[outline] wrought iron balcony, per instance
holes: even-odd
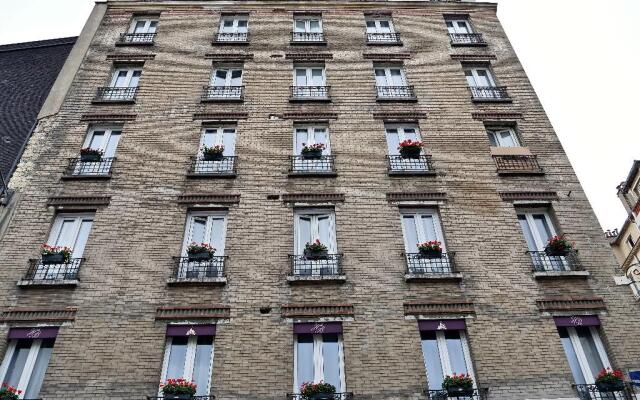
[[[401,44],[400,33],[367,33],[366,38],[367,44]]]
[[[315,100],[326,101],[330,99],[330,86],[290,86],[290,100]]]
[[[544,174],[543,170],[538,163],[537,156],[533,155],[493,155],[497,168],[497,172],[501,174]]]
[[[208,161],[203,159],[201,155],[196,157],[191,157],[191,165],[188,174],[191,177],[210,177],[214,176],[223,177],[232,177],[236,175],[236,162],[237,156],[223,156],[221,160]]]
[[[486,46],[486,43],[482,35],[477,33],[449,33],[451,45],[458,46]]]
[[[216,35],[214,39],[214,43],[225,44],[244,44],[248,43],[249,36],[248,32],[240,33],[241,32],[231,33],[223,33],[221,32]]]
[[[449,399],[462,400],[483,400],[487,399],[488,392],[488,388],[483,388],[479,389],[475,389],[473,394],[470,396],[449,396],[446,390],[426,390],[427,398],[431,400],[445,400]]]
[[[406,86],[376,86],[377,100],[416,100],[416,98],[413,86],[408,85]]]
[[[572,385],[578,393],[580,400],[640,400],[640,388],[636,388],[632,383],[625,382],[624,387],[622,390],[610,392],[603,392],[599,390],[595,384],[590,384]]]
[[[134,102],[139,87],[99,87],[94,101],[99,102]]]
[[[323,155],[318,158],[308,158],[301,155],[299,156],[290,156],[290,163],[289,174],[294,175],[335,175],[335,165],[334,161],[335,157],[332,155]]]
[[[419,253],[411,253],[403,254],[405,257],[407,265],[406,274],[453,274],[458,273],[455,263],[455,252],[443,252],[441,257],[437,258],[428,258]]]
[[[417,158],[404,158],[399,155],[387,155],[388,165],[388,170],[390,175],[430,174],[435,174],[435,170],[432,163],[432,157],[429,155],[421,155]]]
[[[103,157],[98,161],[82,161],[81,158],[70,158],[69,163],[62,178],[88,177],[105,178],[111,177],[111,170],[116,158],[114,157]]]
[[[188,257],[174,257],[175,262],[172,276],[173,282],[198,282],[219,281],[223,278],[225,278],[225,267],[228,256],[212,256],[211,259],[205,260],[198,260],[190,261]]]
[[[502,87],[490,86],[482,87],[477,86],[469,88],[471,92],[473,100],[486,101],[506,101],[510,100],[506,87]]]
[[[534,272],[557,272],[580,271],[585,271],[578,257],[577,251],[571,250],[562,256],[550,256],[544,251],[529,251],[527,252],[531,257]]]
[[[120,35],[120,38],[117,44],[120,45],[150,45],[154,44],[156,33],[124,33]]]
[[[203,93],[201,99],[203,101],[242,101],[244,94],[244,86],[203,86]]]
[[[78,271],[85,258],[71,258],[68,262],[56,264],[46,264],[42,262],[42,259],[34,259],[30,260],[28,269],[22,281],[25,285],[32,284],[43,284],[70,283],[78,280]]]
[[[187,398],[190,400],[212,400],[216,399],[214,395],[196,395],[191,397]],[[171,399],[175,399],[175,397],[165,397],[147,396],[146,399],[149,400],[160,400],[167,399],[167,400]]]
[[[353,393],[349,392],[344,392],[342,393],[334,393],[332,399],[333,400],[350,400],[354,399],[354,397]],[[307,398],[299,394],[287,394],[287,400],[307,400]]]
[[[328,254],[321,258],[308,258],[304,255],[288,255],[291,263],[291,275],[296,277],[311,276],[338,276],[343,275],[342,268],[342,254]]]
[[[298,44],[325,44],[324,32],[292,32],[291,42]]]

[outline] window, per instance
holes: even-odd
[[[446,255],[446,246],[437,210],[425,208],[426,209],[405,209],[401,210],[402,227],[405,248],[410,273],[452,273],[450,264]],[[434,259],[422,258],[417,255],[418,251],[418,244],[429,241],[440,241],[443,252],[443,257]]]
[[[598,374],[602,369],[611,367],[603,344],[599,336],[595,326],[568,326],[566,327],[558,327],[558,331],[576,384],[593,384]]]
[[[323,29],[322,28],[322,22],[321,18],[317,17],[296,17],[294,20],[294,33],[322,33]]]
[[[376,85],[380,87],[383,86],[388,86],[395,87],[406,86],[406,79],[402,67],[398,66],[375,66],[374,69],[376,80]]]
[[[417,141],[421,141],[420,133],[417,126],[413,125],[397,124],[386,124],[385,129],[388,148],[389,171],[393,173],[422,173],[432,170],[429,157],[424,155],[424,151],[422,148],[418,158],[405,158],[399,154],[399,144],[406,140]]]
[[[191,173],[200,174],[235,174],[235,155],[236,127],[232,125],[223,125],[221,126],[212,126],[203,128],[197,155],[195,158]],[[223,146],[223,153],[210,154],[204,154],[204,147],[212,148],[216,146]]]
[[[517,215],[519,223],[523,232],[536,271],[559,271],[570,270],[571,266],[566,256],[549,256],[544,253],[546,246],[551,238],[556,235],[556,230],[548,213],[545,209],[533,209],[531,210],[519,210]]]
[[[337,248],[335,230],[335,216],[333,210],[321,209],[300,209],[295,212],[295,246],[294,250],[295,254],[299,255],[304,254],[305,244],[318,240],[328,248],[328,254],[336,254]]]
[[[230,66],[226,67],[222,66],[214,69],[211,79],[211,86],[218,87],[225,87],[242,86],[242,76],[243,72],[242,67],[238,66]]]
[[[222,42],[247,42],[248,36],[248,18],[245,16],[223,16],[223,17],[220,23],[219,32],[217,36],[217,41]]]
[[[467,20],[463,19],[451,19],[446,21],[447,29],[450,34],[472,34],[473,32],[472,28],[470,24]]]
[[[399,155],[399,151],[398,149],[400,142],[407,140],[417,141],[421,140],[419,131],[417,127],[413,125],[386,125],[385,129],[386,133],[388,148],[388,155]]]
[[[294,85],[300,87],[325,86],[326,79],[324,66],[303,66],[299,65],[294,67]]]
[[[294,391],[299,394],[300,386],[306,382],[318,382],[322,381],[334,385],[337,393],[345,392],[344,359],[343,350],[342,333],[297,333],[295,337],[294,364]]]
[[[121,127],[91,127],[83,143],[82,148],[87,148],[96,149],[102,151],[101,157],[97,160],[90,159],[84,160],[81,157],[79,162],[74,162],[73,166],[73,175],[106,175],[110,172],[122,131]]]
[[[12,328],[9,334],[10,340],[8,344],[4,359],[0,368],[0,381],[23,391],[21,398],[33,399],[38,397],[51,356],[58,328]],[[16,335],[16,331],[30,332],[30,334],[20,334]],[[21,338],[11,338],[17,336]]]
[[[203,129],[199,149],[200,155],[204,147],[224,146],[223,156],[227,157],[235,155],[236,127],[229,125],[222,125],[224,126],[212,127],[207,127]]]
[[[155,34],[158,21],[153,19],[149,19],[135,18],[131,23],[129,30],[129,33],[134,34]]]
[[[297,126],[294,131],[294,154],[299,155],[302,153],[302,149],[305,145],[324,144],[325,146],[322,152],[323,155],[329,155],[331,152],[328,130],[326,126],[316,126],[310,125],[308,126]]]
[[[197,386],[196,396],[205,396],[209,395],[214,355],[214,340],[215,326],[190,326],[168,326],[167,331],[167,339],[161,378],[161,382],[171,379],[183,378],[187,380],[192,380]]]
[[[514,129],[510,127],[494,127],[490,128],[487,128],[487,132],[491,146],[496,147],[518,147],[520,146],[518,138]]]
[[[110,87],[115,88],[137,88],[140,78],[142,71],[140,67],[124,67],[118,67],[114,70],[110,84]]]
[[[465,67],[464,70],[465,74],[469,87],[474,88],[478,88],[495,87],[496,85],[490,69],[486,67]]]
[[[441,390],[443,381],[446,375],[459,374],[468,374],[475,380],[465,330],[426,330],[421,332],[421,343],[429,390]]]
[[[215,256],[223,256],[224,254],[226,227],[226,212],[223,211],[219,212],[204,211],[200,212],[194,211],[188,214],[182,254],[183,258],[187,256],[187,248],[192,242],[199,243],[205,243],[210,245],[216,249]]]
[[[367,34],[387,34],[394,33],[394,28],[391,19],[383,18],[366,18],[366,30]]]

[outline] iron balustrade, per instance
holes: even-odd
[[[404,158],[400,155],[387,155],[388,165],[388,170],[392,173],[410,173],[434,171],[434,168],[432,162],[432,157],[429,155],[421,155],[417,158]]]
[[[324,43],[325,40],[323,32],[292,32],[291,42],[296,43]]]
[[[228,256],[213,256],[210,260],[205,260],[189,261],[189,257],[176,257],[173,272],[173,278],[180,280],[191,281],[206,280],[206,278],[219,278],[225,276],[225,267]]]
[[[189,400],[212,400],[216,399],[214,395],[194,395],[196,396],[188,397]],[[151,400],[176,399],[173,397],[163,397],[151,396],[147,396],[146,398],[147,400]]]
[[[69,164],[65,172],[65,177],[82,176],[110,176],[112,167],[116,159],[115,157],[103,157],[98,161],[81,161],[81,158],[69,158]]]
[[[366,39],[367,43],[372,44],[377,44],[400,43],[400,33],[366,33]]]
[[[153,44],[155,39],[156,33],[125,33],[120,35],[119,44]]]
[[[342,254],[328,254],[326,258],[316,259],[310,259],[302,255],[288,255],[291,263],[291,272],[292,276],[337,276],[342,275]]]
[[[479,86],[469,87],[471,93],[474,100],[509,100],[509,95],[508,95],[506,87],[488,86],[481,87]]]
[[[406,85],[408,86],[376,86],[377,95],[377,99],[393,99],[408,100],[412,100],[416,98],[413,86]]]
[[[24,277],[24,281],[40,281],[44,282],[49,281],[64,281],[77,280],[79,268],[84,260],[84,258],[71,258],[68,262],[57,264],[43,264],[41,259],[35,260],[30,260],[30,265]]]
[[[550,256],[544,251],[528,251],[527,253],[531,256],[534,272],[580,271],[584,270],[578,257],[577,251],[573,250],[569,250],[564,256]]]
[[[455,252],[443,252],[441,258],[428,258],[419,253],[402,253],[406,260],[407,266],[407,274],[449,274],[458,273],[455,264]]]
[[[304,156],[290,156],[290,166],[289,173],[296,174],[320,174],[324,173],[329,174],[335,173],[335,165],[334,161],[335,157],[331,155],[323,155],[319,158],[307,158]]]
[[[135,97],[138,91],[138,87],[99,87],[94,101],[104,101],[106,102],[111,101],[115,102],[124,101],[135,101]]]
[[[236,175],[236,162],[237,156],[225,156],[220,160],[212,161],[204,160],[201,155],[197,157],[191,157],[191,165],[189,171],[189,175]]]
[[[214,41],[220,43],[248,43],[248,32],[225,33],[221,32],[216,35],[216,36]]]
[[[625,382],[623,390],[611,392],[601,392],[595,384],[585,384],[573,385],[578,394],[580,400],[640,400],[640,388],[636,388],[631,382]]]
[[[450,43],[454,45],[487,45],[482,35],[477,33],[450,33]]]
[[[535,155],[493,155],[497,168],[497,172],[520,172],[541,173],[542,169],[539,164]]]
[[[242,100],[244,93],[244,86],[203,86],[203,93],[201,98],[203,101],[212,100]]]
[[[463,400],[485,400],[487,397],[488,391],[487,387],[482,389],[475,389],[473,394],[470,396],[449,396],[446,390],[428,390],[426,391],[428,399],[433,400],[444,400],[448,399]]]
[[[329,99],[329,94],[330,86],[290,86],[290,95],[292,99],[319,99],[321,100],[325,99]]]
[[[352,392],[343,392],[339,393],[334,393],[332,399],[333,400],[351,400],[355,397],[354,396]],[[308,398],[303,396],[300,394],[287,394],[287,400],[308,400]]]

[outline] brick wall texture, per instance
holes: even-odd
[[[424,399],[425,372],[416,320],[404,315],[404,302],[448,302],[462,298],[473,302],[475,311],[467,320],[469,344],[479,385],[490,388],[489,399],[548,399],[575,398],[572,375],[552,318],[538,309],[536,300],[558,297],[603,297],[600,331],[613,365],[624,370],[640,368],[640,327],[637,308],[627,288],[615,286],[616,263],[582,188],[544,111],[497,18],[494,4],[443,2],[269,2],[159,1],[152,4],[108,1],[108,9],[59,114],[39,124],[15,176],[22,196],[0,248],[2,309],[78,307],[75,319],[61,327],[40,395],[46,399],[140,399],[157,392],[164,350],[166,321],[156,319],[157,307],[229,305],[231,318],[218,323],[211,391],[219,399],[282,399],[293,387],[293,337],[291,320],[281,317],[282,305],[302,303],[352,304],[355,315],[343,324],[347,390],[360,399]],[[344,193],[344,202],[335,203],[338,248],[344,255],[345,284],[290,285],[286,280],[293,243],[293,204],[266,196],[309,192]],[[184,193],[241,194],[239,203],[229,205],[225,255],[229,255],[226,286],[167,286],[173,257],[180,254],[188,205],[176,201]],[[97,207],[78,287],[22,288],[16,286],[47,236],[57,210],[46,205],[50,196],[111,196],[110,205]],[[399,206],[388,202],[385,193],[447,193],[438,205],[448,248],[455,251],[462,282],[406,282]],[[558,198],[550,203],[558,227],[574,241],[590,278],[535,280],[513,203],[501,199],[500,191],[557,192]],[[246,112],[248,118],[237,120],[238,173],[235,179],[187,179],[188,159],[198,151],[202,120],[193,120],[194,113]],[[125,121],[111,180],[60,180],[70,157],[76,157],[89,127],[82,114],[135,114],[135,120]],[[300,112],[337,114],[328,124],[337,177],[289,178],[287,171],[295,120],[273,117]],[[417,121],[438,175],[388,177],[384,121],[373,114],[409,112],[425,113]],[[483,123],[471,116],[478,112],[512,113],[521,137],[547,173],[541,176],[498,176]],[[289,52],[333,54],[325,63],[333,101],[325,104],[293,104],[288,99],[293,64],[283,56]],[[250,53],[255,57],[244,61],[245,102],[238,104],[200,103],[202,85],[207,85],[213,64],[207,53]],[[98,87],[106,85],[113,65],[109,54],[155,54],[155,59],[145,60],[136,104],[91,104]],[[362,56],[366,52],[411,54],[402,64],[418,98],[416,103],[376,103],[372,62]],[[496,56],[491,64],[499,84],[508,88],[512,103],[473,104],[460,63],[451,54]],[[289,43],[294,10],[321,10],[327,46],[296,48]],[[364,40],[364,11],[390,11],[404,46],[395,48],[368,47]],[[127,28],[134,12],[161,11],[154,47],[114,47],[114,43]],[[215,46],[211,42],[222,12],[249,12],[250,43],[245,46]],[[466,14],[488,43],[486,48],[451,48],[442,14]],[[270,314],[260,314],[260,307],[272,307]]]

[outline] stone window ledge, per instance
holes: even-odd
[[[438,281],[462,281],[463,277],[462,273],[432,273],[418,274],[411,273],[403,275],[406,282],[415,282]]]

